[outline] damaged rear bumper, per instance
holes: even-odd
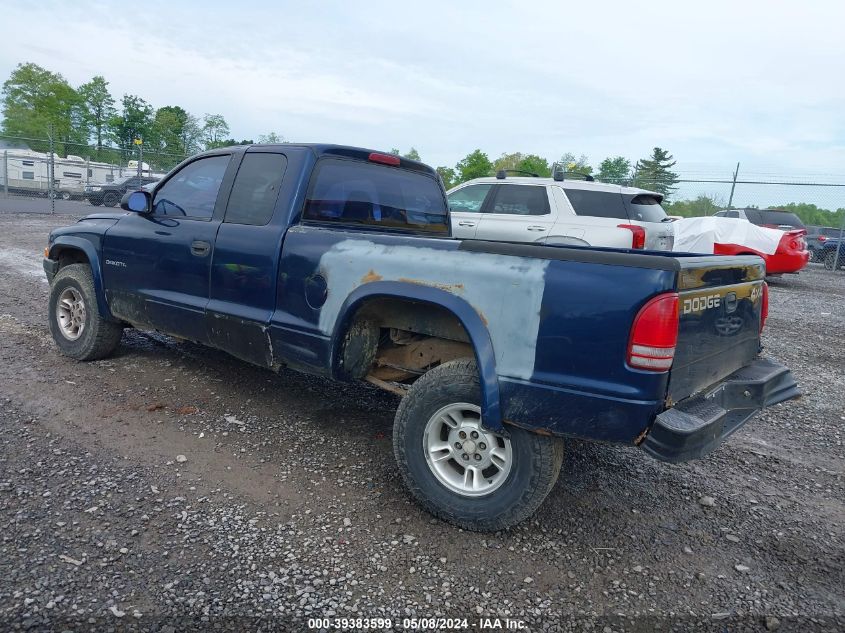
[[[652,456],[663,461],[680,462],[699,458],[714,450],[722,441],[743,425],[761,409],[800,396],[798,386],[789,369],[769,359],[758,359],[729,376],[723,381],[703,393],[679,402],[676,406],[658,415],[648,434],[640,447]]]

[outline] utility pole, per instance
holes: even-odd
[[[732,202],[737,181],[740,164],[738,161],[733,177],[732,185],[730,193],[729,200],[727,205],[727,209],[732,209]]]

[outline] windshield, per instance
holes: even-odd
[[[631,219],[645,222],[663,222],[667,217],[665,210],[661,206],[659,198],[652,195],[645,195],[641,194],[632,197],[628,203],[629,209],[629,214]]]

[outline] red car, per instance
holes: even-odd
[[[774,254],[766,254],[746,246],[735,244],[714,243],[714,254],[730,255],[747,254],[757,255],[765,260],[767,275],[779,275],[785,273],[796,273],[807,265],[810,255],[804,237],[807,232],[805,228],[785,231]]]

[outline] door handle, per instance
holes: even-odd
[[[475,222],[469,221],[460,221],[459,220],[458,225],[464,227],[473,227],[475,226]]]
[[[546,227],[536,225],[532,225],[527,227],[527,230],[532,231],[547,231]]]
[[[193,241],[191,244],[191,254],[199,257],[205,256],[209,253],[210,249],[210,243],[203,241]]]

